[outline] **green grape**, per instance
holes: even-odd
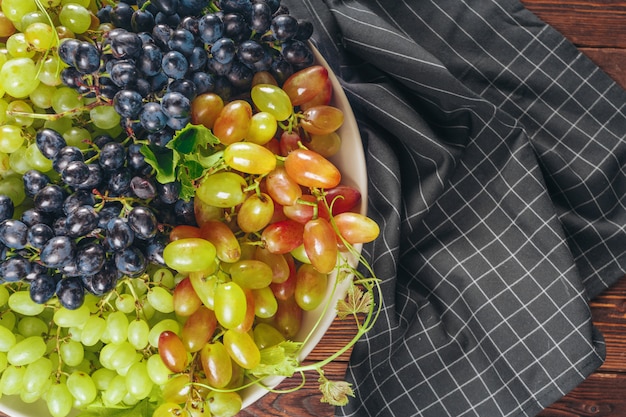
[[[5,285],[0,285],[0,307],[5,305],[8,301],[9,296],[9,292],[6,287]]]
[[[157,407],[151,417],[187,417],[188,415],[186,411],[178,404],[174,402],[166,402],[161,404]]]
[[[115,371],[110,369],[104,368],[99,368],[92,373],[91,376],[98,391],[105,391],[109,387],[111,382],[116,375],[119,375]]]
[[[208,205],[217,207],[226,208],[237,206],[245,200],[246,194],[243,190],[246,188],[247,184],[244,178],[240,175],[234,172],[219,172],[214,174],[206,176],[202,181],[196,191],[196,196]]]
[[[273,277],[273,271],[271,267],[264,262],[252,259],[246,259],[234,263],[230,268],[229,272],[233,281],[243,288],[250,289],[258,289],[267,287],[271,284]]]
[[[36,106],[42,109],[49,109],[52,105],[52,97],[56,89],[54,86],[48,85],[42,82],[37,87],[29,96],[32,103]]]
[[[118,344],[111,344],[116,347],[113,354],[111,358],[111,364],[113,367],[113,369],[120,370],[127,368],[135,362],[137,358],[135,349],[129,342],[125,341]]]
[[[164,313],[170,313],[174,311],[174,306],[172,293],[165,288],[161,287],[154,287],[147,293],[147,299],[148,303],[158,311]]]
[[[10,168],[9,155],[3,152],[0,152],[0,177],[6,175],[10,172]]]
[[[149,341],[150,345],[154,347],[158,347],[158,342],[160,334],[165,331],[171,331],[179,335],[181,329],[179,324],[176,320],[170,319],[164,319],[155,324],[150,330],[149,335]]]
[[[271,288],[269,287],[252,290],[253,297],[254,299],[255,315],[260,318],[270,318],[274,316],[276,312],[278,307],[276,298]]]
[[[6,310],[0,317],[0,326],[10,330],[13,330],[17,322],[17,318],[14,312],[10,310]]]
[[[0,125],[4,125],[6,123],[7,119],[6,111],[8,107],[9,103],[3,98],[0,98]],[[3,64],[0,64],[0,68],[1,66]]]
[[[152,382],[157,385],[161,385],[165,384],[173,373],[165,364],[159,355],[156,354],[149,357],[146,362],[146,369],[149,376]]]
[[[16,337],[12,330],[4,326],[0,326],[0,352],[8,352],[17,342]]]
[[[27,366],[23,380],[24,390],[28,392],[41,392],[48,382],[53,369],[51,360],[45,357],[41,357]]]
[[[72,127],[73,123],[72,119],[69,117],[62,117],[55,120],[48,120],[44,122],[44,127],[52,129],[56,131],[61,134],[65,133],[68,130]],[[55,90],[56,92],[56,87]]]
[[[214,265],[217,251],[214,245],[206,239],[198,238],[183,238],[168,243],[164,249],[163,256],[165,263],[171,268],[181,272],[198,272],[207,270]],[[173,301],[171,311],[164,311],[160,309],[150,301],[150,293],[148,293],[148,300],[158,311],[169,312],[173,311]],[[165,303],[165,295],[159,295]],[[161,289],[170,295],[169,291]],[[170,304],[167,304],[168,309]]]
[[[8,365],[4,371],[0,380],[0,393],[8,395],[14,395],[18,394],[23,388],[24,376],[26,371],[26,367],[20,366]]]
[[[39,149],[36,143],[32,142],[26,149],[24,154],[25,158],[29,161],[29,165],[33,168],[45,173],[52,170],[53,166],[52,161],[44,156]]]
[[[135,349],[140,350],[144,349],[149,343],[149,335],[150,329],[148,323],[144,320],[140,319],[136,319],[131,321],[128,325],[127,333],[127,337],[128,341],[132,344]]]
[[[120,404],[127,393],[126,382],[125,384],[126,378],[121,375],[116,375],[111,381],[108,388],[102,393],[102,399],[106,407],[111,407]]]
[[[36,316],[42,313],[45,308],[44,305],[35,303],[31,298],[28,290],[24,290],[22,291],[17,291],[10,295],[8,302],[9,307],[13,312],[21,314],[28,316]]]
[[[240,366],[245,369],[252,369],[259,365],[261,359],[259,350],[252,337],[249,333],[241,333],[231,329],[224,332],[223,343],[231,358]]]
[[[90,0],[61,0],[59,3],[63,5],[71,3],[74,3],[82,6],[86,8],[88,8],[91,2]]]
[[[26,41],[37,51],[46,51],[56,43],[56,34],[54,29],[45,22],[34,22],[27,26],[23,33],[24,33]]]
[[[72,3],[67,3],[62,8],[59,14],[59,20],[61,24],[76,34],[81,34],[87,31],[91,24],[91,17],[89,11],[84,7],[78,4]]]
[[[23,100],[13,100],[7,105],[6,111],[10,112],[23,113],[29,113],[29,114],[34,112],[32,106],[27,102]],[[14,125],[24,127],[28,127],[32,125],[34,120],[31,116],[25,115],[20,115],[6,114],[6,122]]]
[[[32,58],[36,52],[30,47],[29,43],[26,38],[24,33],[18,32],[9,37],[6,42],[6,46],[7,50],[12,57],[19,58]]]
[[[54,312],[53,319],[54,322],[57,326],[66,328],[73,327],[80,327],[84,325],[90,316],[90,312],[88,307],[84,304],[77,309],[71,310],[64,307],[61,307]]]
[[[281,333],[281,332],[271,325],[266,323],[261,322],[256,325],[253,331],[253,336],[255,343],[259,349],[263,349],[269,347],[274,346],[284,341],[285,341],[285,337]]]
[[[257,107],[261,111],[267,112],[274,116],[279,121],[286,120],[293,112],[293,106],[289,97],[281,88],[270,84],[256,84],[251,91],[251,96],[252,100]]]
[[[153,387],[153,383],[147,370],[147,364],[143,361],[139,361],[131,366],[126,375],[126,386],[128,393],[132,395],[139,400],[146,398],[151,392]]]
[[[91,140],[91,135],[89,131],[85,128],[80,127],[76,126],[71,126],[69,129],[62,133],[62,135],[66,142],[68,146],[74,146],[80,149],[84,150],[88,148]]]
[[[6,195],[10,197],[16,207],[20,206],[24,200],[26,196],[24,190],[23,182],[20,175],[15,173],[11,173],[0,180],[0,194]],[[26,294],[29,300],[31,295]],[[35,315],[40,313],[36,312],[35,314],[28,314],[31,315]],[[31,302],[27,308],[30,308],[30,304],[35,304]]]
[[[152,275],[152,282],[166,288],[173,289],[175,285],[174,279],[174,275],[170,269],[166,268],[158,268]]]
[[[273,138],[277,130],[277,122],[275,117],[271,114],[267,112],[258,112],[252,116],[250,127],[246,139],[247,141],[261,145],[264,145]]]
[[[32,0],[3,0],[1,4],[2,4],[2,10],[6,17],[15,23],[20,22],[23,16],[29,13],[37,10],[37,4]]]
[[[11,58],[4,64],[0,70],[0,84],[8,94],[15,98],[23,98],[28,97],[31,92],[38,86],[39,82],[37,77],[38,69],[32,59],[23,57]]]
[[[81,341],[84,346],[92,346],[96,345],[101,338],[105,331],[106,327],[106,321],[102,318],[96,315],[92,315],[87,318],[84,323],[81,333]]]
[[[127,314],[131,313],[135,311],[135,299],[132,294],[125,293],[119,295],[115,300],[115,305],[117,310]]]
[[[106,332],[111,343],[121,343],[127,340],[128,328],[129,323],[126,314],[120,311],[114,311],[107,316],[106,321]]]
[[[77,366],[83,361],[84,357],[84,346],[79,342],[72,340],[66,340],[60,344],[59,349],[59,355],[60,359],[65,365],[70,366]]]
[[[246,296],[241,286],[234,282],[227,282],[218,284],[215,292],[214,311],[218,322],[225,328],[230,329],[237,327],[242,323],[246,315],[247,305]]]
[[[61,71],[66,65],[60,60],[56,54],[52,54],[47,57],[40,65],[40,70],[38,74],[38,78],[40,82],[49,86],[57,86],[61,84],[61,80],[60,75]]]
[[[214,392],[208,402],[211,416],[216,417],[232,417],[236,415],[241,411],[242,403],[242,397],[236,392]]]
[[[40,10],[29,12],[22,16],[20,23],[20,28],[27,28],[30,24],[38,22],[43,23],[48,23],[48,19],[46,15]]]
[[[29,336],[18,342],[10,348],[7,354],[7,359],[10,364],[17,366],[22,366],[27,365],[42,357],[46,351],[46,344],[41,336]]]
[[[44,397],[49,411],[52,417],[66,417],[70,412],[73,406],[73,398],[65,382],[64,381],[60,381],[51,385]]]
[[[26,337],[33,336],[42,336],[48,332],[48,326],[44,321],[37,317],[23,317],[18,323],[17,327],[18,333]]]
[[[22,146],[9,155],[9,165],[13,171],[19,174],[23,174],[29,170],[33,168],[30,162],[26,156],[26,146]]]
[[[0,126],[0,151],[5,153],[10,154],[16,151],[21,147],[25,140],[23,132],[21,128],[17,126],[8,124]]]
[[[104,106],[97,106],[90,110],[90,119],[97,128],[104,129],[111,129],[116,128],[119,124],[121,119],[119,113],[117,113],[113,106],[102,105]]]
[[[82,99],[77,91],[69,87],[59,87],[54,93],[52,97],[52,107],[54,111],[58,114],[60,114],[82,107],[84,103]]]
[[[90,375],[81,371],[73,371],[68,377],[66,383],[68,389],[78,404],[78,407],[91,404],[96,398],[97,394],[97,390],[94,382]]]
[[[7,357],[5,352],[0,351],[0,373],[1,373],[5,370],[8,365]],[[1,390],[0,392],[1,394]]]

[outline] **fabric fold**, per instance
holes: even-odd
[[[526,10],[519,1],[404,0],[390,3],[371,0],[283,1],[293,14],[313,21],[316,45],[339,77],[356,114],[366,152],[369,180],[369,215],[381,225],[382,236],[364,250],[383,285],[383,313],[373,329],[354,348],[346,378],[355,385],[356,398],[336,413],[343,416],[532,416],[570,391],[603,362],[605,342],[591,321],[588,300],[616,281],[626,271],[626,116],[623,111],[626,93],[555,31]]]

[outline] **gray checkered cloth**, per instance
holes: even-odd
[[[369,176],[369,215],[382,225],[382,236],[365,250],[384,286],[383,312],[374,329],[355,346],[346,378],[355,384],[356,398],[335,413],[342,416],[398,416],[459,417],[532,416],[570,391],[603,362],[604,340],[591,323],[588,300],[615,282],[626,270],[626,92],[552,28],[535,17],[516,0],[282,0],[292,14],[314,22],[316,44],[341,79],[358,119],[366,151]]]

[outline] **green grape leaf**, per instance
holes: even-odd
[[[105,406],[101,403],[94,403],[89,406],[78,414],[77,417],[139,417],[152,416],[157,406],[157,403],[148,399],[145,399],[140,401],[132,407],[109,407]]]
[[[198,125],[188,124],[187,126],[176,133],[171,141],[167,143],[166,147],[182,154],[193,154],[199,150],[204,149],[208,146],[214,146],[220,143],[216,136],[212,132],[211,130],[202,125]]]
[[[321,401],[322,402],[328,403],[334,406],[345,406],[349,400],[348,396],[354,397],[354,393],[351,384],[345,381],[331,381],[324,377],[320,377],[319,381],[320,383],[319,389],[323,395]]]
[[[337,314],[339,319],[344,319],[348,316],[362,313],[366,314],[369,313],[373,302],[373,298],[371,292],[363,292],[360,288],[353,284],[348,289],[345,300],[339,300],[337,304]]]
[[[192,160],[186,160],[179,165],[177,171],[177,178],[180,184],[180,188],[179,197],[185,201],[187,201],[195,195],[195,190],[194,181],[202,176],[204,172],[204,168],[198,163]]]
[[[155,169],[157,182],[158,181],[163,184],[175,181],[176,179],[176,168],[179,160],[179,156],[178,152],[166,148],[149,145],[143,145],[140,150],[141,154],[145,156],[145,161]]]
[[[297,356],[302,344],[297,342],[289,341],[284,341],[278,344],[261,350],[261,362],[258,366],[251,370],[252,374],[258,377],[270,375],[277,375],[289,377],[293,375],[299,365]]]

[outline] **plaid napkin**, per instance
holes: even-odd
[[[364,249],[384,286],[383,312],[374,329],[355,346],[347,377],[354,385],[357,397],[335,412],[342,416],[481,416],[533,416],[572,389],[603,362],[604,340],[591,323],[588,300],[615,282],[626,270],[626,93],[554,29],[537,19],[516,0],[325,0],[283,0],[293,15],[309,19],[314,23],[316,44],[341,79],[358,119],[366,152],[369,175],[369,215],[382,225],[382,237]]]

